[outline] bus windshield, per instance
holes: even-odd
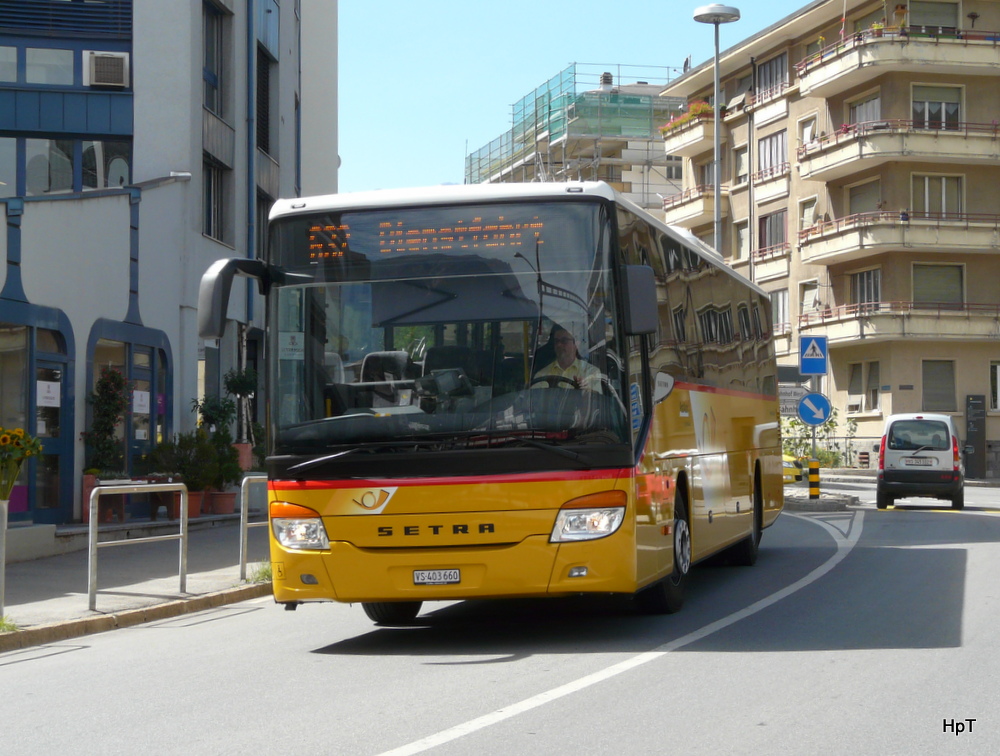
[[[449,449],[627,443],[631,440],[621,350],[624,341],[617,322],[611,262],[611,222],[605,204],[592,200],[576,202],[518,202],[330,211],[279,219],[273,222],[269,260],[273,276],[268,321],[272,437],[274,454],[322,455],[350,449],[358,444],[417,452]]]

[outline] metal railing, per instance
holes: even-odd
[[[88,540],[89,546],[88,569],[88,606],[91,611],[96,611],[97,575],[97,557],[99,548],[169,540],[179,540],[179,593],[186,593],[188,530],[188,490],[184,483],[138,483],[107,486],[96,486],[91,493],[89,500],[89,531]],[[179,518],[180,522],[180,533],[101,542],[98,541],[98,500],[101,495],[111,494],[150,493],[153,492],[180,492]]]
[[[247,574],[248,534],[249,528],[254,527],[267,526],[270,519],[266,515],[264,521],[249,523],[249,488],[252,483],[267,483],[268,477],[263,474],[249,474],[244,476],[241,484],[240,495],[241,506],[240,517],[240,547],[239,551],[240,569],[240,580],[245,582]]]

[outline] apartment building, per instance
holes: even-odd
[[[642,207],[659,210],[664,195],[675,193],[681,185],[681,159],[664,154],[658,129],[681,111],[684,100],[660,95],[674,69],[573,64],[512,105],[512,128],[466,157],[465,183],[498,183],[543,181],[604,180]]]
[[[0,208],[6,221],[0,247],[0,426],[21,427],[43,439],[44,454],[26,467],[9,503],[11,522],[64,523],[81,519],[81,473],[87,459],[81,433],[89,425],[88,397],[102,369],[112,366],[126,374],[132,398],[122,427],[126,472],[159,441],[195,426],[191,400],[220,392],[223,373],[237,365],[257,365],[263,309],[252,288],[239,281],[230,312],[233,324],[222,342],[202,342],[196,334],[197,292],[201,275],[216,258],[258,255],[272,200],[300,193],[310,177],[303,174],[303,131],[327,146],[305,162],[326,173],[325,191],[336,191],[336,147],[336,2],[321,0],[0,0]],[[302,53],[315,45],[323,49],[322,65],[305,67]]]
[[[780,363],[797,367],[801,339],[824,334],[829,341],[830,371],[817,386],[832,399],[841,427],[855,420],[858,438],[880,436],[885,416],[898,412],[934,411],[953,414],[972,448],[966,459],[972,477],[1000,475],[1000,118],[1000,3],[993,0],[909,0],[903,3],[819,0],[723,51],[720,56],[722,254],[732,266],[770,291]],[[664,133],[666,152],[684,159],[685,188],[663,202],[667,222],[685,227],[712,244],[714,207],[713,162],[713,60],[708,60],[668,86],[663,94],[686,98],[690,114]]]

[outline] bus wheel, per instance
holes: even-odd
[[[755,476],[752,516],[752,524],[751,533],[731,548],[730,555],[732,564],[740,566],[752,566],[756,564],[762,532],[762,497],[760,480],[759,476]]]
[[[691,536],[686,509],[686,500],[682,489],[677,490],[674,507],[674,572],[666,578],[643,590],[636,595],[636,600],[641,611],[648,614],[670,614],[679,611],[683,605],[685,588],[691,565]]]
[[[418,614],[422,605],[420,601],[410,602],[362,602],[362,607],[369,619],[378,624],[393,625],[403,625],[412,622]]]

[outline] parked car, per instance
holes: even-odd
[[[788,454],[783,454],[783,481],[787,483],[800,482],[803,478],[803,466],[800,460],[793,456]]]
[[[954,419],[950,415],[923,413],[908,413],[888,416],[879,448],[876,501],[878,509],[885,509],[898,498],[914,496],[949,499],[953,509],[964,509],[964,467]]]

